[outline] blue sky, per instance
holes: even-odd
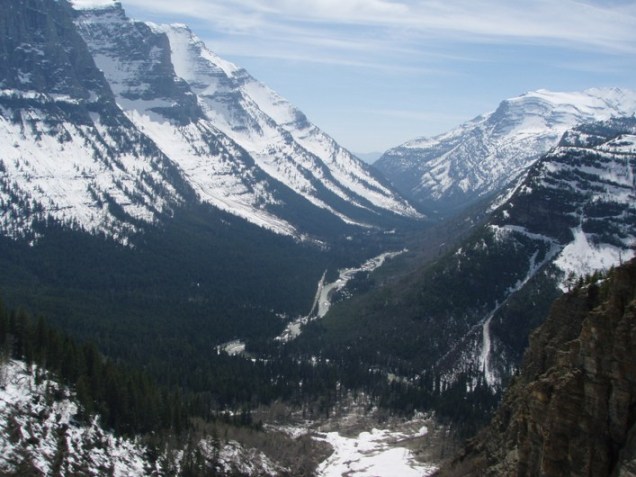
[[[242,67],[304,111],[309,119],[354,152],[382,151],[412,138],[439,134],[479,114],[493,110],[502,99],[541,88],[567,92],[605,85],[636,89],[636,0],[577,1],[567,0],[141,0],[121,0],[130,17],[161,23],[186,23],[216,53]]]

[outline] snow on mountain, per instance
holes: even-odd
[[[139,149],[121,153],[110,143],[115,140],[112,129],[102,122],[100,114],[91,115],[92,124],[79,124],[60,118],[54,120],[50,112],[35,106],[11,112],[3,107],[0,116],[0,168],[3,174],[0,180],[0,229],[9,236],[20,237],[33,230],[36,222],[54,219],[63,223],[77,224],[79,228],[95,233],[104,233],[125,241],[125,237],[136,230],[134,222],[154,222],[158,215],[170,209],[170,200],[180,197],[162,172],[162,158],[149,156]],[[67,101],[36,94],[36,101],[51,106],[63,108]],[[0,94],[14,101],[25,100],[21,92],[4,90]],[[135,141],[138,135],[130,132],[127,139]],[[115,206],[122,212],[119,216],[112,211]],[[65,161],[57,160],[62,155]],[[25,203],[28,213],[24,214]]]
[[[159,455],[151,459],[152,453],[140,438],[118,437],[100,427],[98,415],[89,419],[83,418],[81,408],[70,389],[61,385],[47,373],[34,366],[28,366],[22,361],[0,362],[0,473],[10,475],[111,475],[115,477],[128,477],[154,475],[181,475],[184,450],[177,447],[170,449],[157,449]],[[204,437],[196,445],[206,471],[216,475],[257,475],[268,476],[287,475],[287,470],[275,463],[259,450],[245,447],[235,441],[214,442],[212,438]]]
[[[471,326],[440,362],[443,379],[451,382],[462,372],[481,371],[489,385],[498,385],[509,376],[514,366],[514,356],[520,357],[525,336],[533,329],[530,319],[540,319],[549,305],[542,296],[555,296],[571,287],[582,277],[609,269],[635,256],[636,247],[636,119],[630,117],[583,125],[567,132],[557,146],[533,165],[524,180],[511,195],[495,212],[483,231],[463,245],[450,262],[447,268],[462,276],[468,276],[474,284],[465,293],[479,297],[484,303],[471,320]],[[496,276],[488,281],[482,275],[496,268]],[[533,316],[543,307],[541,317]]]
[[[118,104],[133,123],[154,141],[177,166],[200,200],[278,233],[299,236],[296,226],[285,217],[285,208],[290,206],[289,189],[315,206],[328,211],[347,223],[365,225],[365,214],[373,217],[387,212],[410,217],[421,217],[411,206],[372,176],[368,169],[321,131],[307,123],[302,114],[244,71],[215,55],[183,25],[161,26],[129,20],[118,2],[95,9],[80,2],[73,2],[76,11],[75,24],[88,46],[98,67],[102,70],[115,95]]]
[[[34,6],[2,0],[5,13],[0,20],[2,40],[7,52],[0,67],[0,233],[16,238],[36,239],[42,225],[52,221],[95,234],[102,234],[124,243],[149,224],[157,224],[173,215],[175,208],[199,200],[276,233],[302,238],[316,231],[318,221],[369,226],[380,226],[387,217],[421,217],[410,205],[372,175],[370,170],[306,120],[298,111],[240,69],[211,53],[185,26],[162,27],[129,20],[118,0],[75,0],[71,3],[48,0],[34,0]]]
[[[478,117],[447,133],[431,138],[418,138],[388,151],[374,165],[404,194],[443,216],[456,212],[482,198],[497,192],[523,173],[542,155],[555,146],[565,131],[580,124],[622,116],[630,116],[636,112],[636,92],[611,88],[597,88],[579,92],[555,92],[539,90],[503,101],[495,111]]]
[[[202,114],[197,99],[186,82],[175,74],[171,62],[170,47],[166,36],[145,24],[128,19],[119,3],[112,3],[110,7],[81,9],[82,3],[74,3],[79,12],[75,22],[90,50],[97,65],[103,72],[116,97],[117,102],[131,121],[157,144],[161,149],[178,167],[186,180],[201,200],[278,233],[295,235],[295,227],[267,210],[266,205],[278,203],[264,175],[241,148],[212,125]]]
[[[569,233],[564,237],[547,227],[533,224],[537,231],[544,229],[548,235],[560,240],[564,247],[554,263],[563,272],[563,276],[584,276],[600,270],[606,270],[633,256],[636,241],[636,119],[614,119],[604,123],[585,125],[566,133],[557,147],[539,162],[526,183],[521,187],[516,198],[501,209],[502,217],[507,216],[505,220],[522,224],[524,219],[517,218],[519,214],[515,209],[515,203],[522,203],[540,191],[544,197],[554,196],[559,199],[567,217],[562,223],[568,225]],[[564,290],[568,285],[562,280],[561,286]]]
[[[323,132],[308,121],[304,114],[269,88],[253,78],[244,70],[220,58],[212,52],[184,25],[169,25],[155,28],[166,33],[170,40],[172,59],[177,75],[187,81],[199,98],[200,104],[206,115],[217,127],[247,150],[267,173],[307,198],[317,206],[328,209],[347,221],[346,216],[335,210],[322,195],[319,189],[323,186],[340,198],[363,208],[371,206],[412,217],[420,217],[416,211],[376,178],[367,167]]]
[[[146,223],[152,223],[167,214],[184,198],[173,180],[174,168],[163,154],[121,113],[103,76],[95,67],[86,46],[76,31],[64,4],[56,2],[38,2],[38,9],[29,9],[9,1],[0,22],[7,54],[0,65],[0,213],[0,232],[8,236],[34,238],[39,224],[52,220],[93,233],[102,233],[123,242]]]
[[[76,418],[80,409],[69,390],[48,379],[36,378],[35,374],[21,361],[11,361],[0,366],[0,471],[9,473],[27,469],[36,469],[43,475],[58,475],[63,471],[70,474],[88,468],[92,475],[137,476],[148,475],[150,469],[145,457],[146,448],[130,440],[117,438],[101,429],[95,419],[80,425]]]

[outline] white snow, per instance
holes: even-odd
[[[109,8],[120,4],[119,0],[69,0],[74,9],[79,10],[89,10]]]
[[[409,436],[402,433],[374,428],[370,431],[361,432],[356,438],[344,437],[337,432],[330,432],[314,437],[330,444],[334,450],[333,454],[318,467],[317,472],[318,477],[340,477],[344,476],[353,477],[421,477],[430,475],[438,469],[434,466],[416,461],[411,450],[399,445],[400,441],[413,437],[423,436],[427,431],[424,427],[415,435]]]
[[[220,345],[216,346],[217,353],[224,352],[231,356],[239,355],[245,352],[246,345],[243,341],[239,340],[234,340],[227,342]]]
[[[598,245],[593,244],[589,241],[586,233],[579,227],[572,230],[574,240],[566,245],[554,262],[557,267],[564,272],[564,278],[560,285],[562,291],[567,291],[568,287],[566,282],[569,276],[581,277],[591,274],[596,271],[608,270],[608,269],[634,257],[634,250],[626,249],[603,243]]]
[[[117,438],[101,429],[95,419],[83,426],[74,420],[79,408],[69,391],[46,378],[37,383],[32,371],[22,361],[11,361],[0,365],[0,471],[11,472],[24,455],[30,456],[34,465],[45,475],[51,475],[52,466],[62,447],[67,450],[62,463],[70,469],[86,465],[91,469],[92,475],[104,475],[110,468],[114,477],[146,476],[148,463],[144,459],[145,448],[130,440]],[[50,404],[46,396],[56,391],[65,397]]]
[[[11,119],[11,111],[0,111],[0,153],[5,171],[0,179],[0,205],[7,211],[0,216],[0,231],[11,237],[23,236],[31,230],[35,220],[43,220],[48,216],[69,225],[94,233],[104,233],[125,243],[127,236],[137,231],[131,224],[113,215],[108,206],[108,201],[114,201],[132,218],[153,224],[157,214],[170,209],[170,202],[177,203],[181,200],[162,172],[156,157],[141,157],[139,152],[113,153],[109,146],[123,139],[113,139],[112,130],[102,124],[98,114],[93,114],[93,125],[79,125],[69,122],[52,123],[46,120],[47,113],[34,108],[23,110]],[[18,210],[19,204],[8,196],[9,192],[31,203],[33,211],[30,215]],[[153,183],[161,186],[167,195],[157,194]],[[132,133],[124,132],[132,142],[139,140]],[[55,101],[60,99],[45,97],[44,101]]]
[[[34,367],[28,368],[23,361],[0,362],[0,473],[13,475],[16,468],[26,456],[43,475],[53,475],[53,467],[56,461],[60,464],[63,474],[123,477],[139,477],[151,475],[166,475],[165,463],[174,468],[180,468],[184,453],[178,446],[163,451],[156,462],[150,462],[147,457],[147,449],[139,440],[117,437],[101,428],[97,416],[87,423],[80,423],[77,416],[79,408],[71,391],[50,378],[48,374]],[[216,465],[229,475],[260,475],[264,476],[287,475],[288,471],[275,463],[259,450],[247,447],[235,441],[215,441],[207,435],[196,443],[208,465],[217,457]],[[43,376],[38,381],[35,377],[36,373]]]
[[[208,137],[218,134],[205,120],[185,126],[177,127],[159,116],[143,114],[134,109],[127,111],[127,115],[145,133],[154,140],[164,153],[175,161],[201,200],[229,213],[245,219],[254,224],[280,234],[296,236],[296,230],[291,224],[267,211],[264,205],[277,203],[264,181],[257,179],[255,170],[235,159],[240,153],[235,145],[227,139],[224,151],[212,152]]]

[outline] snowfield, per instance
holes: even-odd
[[[410,435],[399,432],[378,429],[362,432],[355,438],[344,437],[337,432],[329,432],[315,437],[328,443],[334,448],[333,454],[319,466],[316,474],[320,477],[395,477],[422,477],[430,475],[437,470],[436,466],[417,462],[409,449],[400,446],[398,442],[411,438],[421,437],[427,434],[427,427],[422,427],[415,433]]]
[[[87,465],[94,476],[108,474],[117,477],[131,477],[148,475],[148,464],[144,457],[145,447],[131,440],[118,438],[100,428],[96,418],[87,424],[78,424],[77,417],[79,409],[69,390],[48,379],[37,382],[33,373],[20,361],[11,361],[0,366],[0,470],[11,473],[26,456],[31,456],[33,465],[45,475],[53,475],[55,462],[61,451],[65,450],[64,458],[60,465],[70,472]],[[62,394],[62,399],[51,402],[50,396],[54,393]]]

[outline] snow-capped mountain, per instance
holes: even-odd
[[[479,295],[479,281],[484,279],[484,267],[495,268],[498,273],[487,282],[490,291],[483,290],[484,294],[498,290],[484,301],[482,310],[474,314],[474,324],[461,340],[461,344],[440,363],[449,379],[461,372],[480,371],[484,373],[486,382],[492,385],[499,384],[509,376],[511,366],[518,362],[529,332],[547,312],[545,297],[557,295],[557,287],[565,291],[583,277],[607,270],[634,256],[636,239],[636,119],[630,117],[583,125],[565,133],[557,147],[534,164],[525,179],[496,211],[486,227],[456,253],[450,262],[458,276],[466,274],[476,279],[474,294]]]
[[[106,0],[98,2],[72,2],[77,10],[75,22],[93,57],[112,88],[118,104],[129,118],[162,149],[180,169],[201,200],[280,233],[294,234],[297,227],[286,218],[285,207],[291,207],[294,195],[338,217],[345,222],[365,225],[379,215],[387,213],[410,217],[420,217],[414,209],[372,175],[369,169],[307,120],[303,114],[245,71],[216,56],[184,25],[161,26],[129,20],[119,3]]]
[[[202,41],[183,25],[172,25],[155,28],[166,33],[170,41],[173,62],[177,75],[187,81],[197,95],[205,115],[217,127],[247,150],[259,166],[270,175],[320,207],[347,218],[328,204],[333,201],[322,189],[357,207],[382,209],[408,216],[417,217],[417,213],[376,178],[366,166],[314,125],[309,122],[303,113],[266,86],[253,78],[244,70],[220,58],[206,48]]]
[[[516,177],[520,177],[536,160],[556,145],[564,132],[580,124],[623,116],[630,116],[636,112],[636,93],[628,90],[602,88],[568,93],[540,90],[502,101],[494,112],[482,115],[447,133],[431,138],[418,138],[388,151],[374,164],[404,195],[443,217],[458,212],[480,199],[497,193]]]
[[[50,0],[31,0],[23,2],[3,1],[3,60],[0,69],[0,232],[13,237],[36,237],[40,225],[52,221],[96,234],[103,234],[124,243],[147,225],[160,223],[172,215],[176,207],[202,202],[277,233],[301,238],[320,229],[314,223],[327,222],[368,227],[382,225],[384,220],[420,218],[420,214],[369,169],[305,119],[304,115],[242,70],[213,55],[185,26],[162,27],[129,20],[119,2],[104,0],[61,2]]]
[[[123,241],[141,225],[154,222],[160,217],[171,213],[173,207],[182,202],[185,189],[177,179],[177,170],[164,154],[121,113],[109,86],[96,68],[83,40],[76,32],[67,8],[61,3],[45,1],[21,2],[3,2],[2,24],[4,55],[0,69],[0,230],[3,234],[15,237],[31,237],[39,224],[51,220],[78,226],[92,233],[102,233]]]

